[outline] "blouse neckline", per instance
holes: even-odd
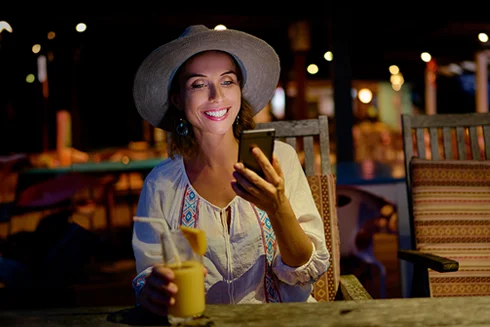
[[[220,207],[210,202],[202,196],[195,189],[189,179],[187,174],[183,160],[183,159],[180,155],[179,158],[179,163],[181,170],[182,168],[185,183],[187,184],[190,189],[194,192],[199,199],[203,201],[210,206],[220,211],[228,209],[233,203],[237,201],[238,195],[234,195],[236,196],[224,207]]]

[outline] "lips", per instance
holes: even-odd
[[[206,111],[204,113],[208,118],[219,120],[225,117],[229,110],[230,109],[224,108],[226,109],[220,109],[216,110]]]

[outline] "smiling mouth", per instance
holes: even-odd
[[[228,111],[228,109],[224,109],[220,110],[209,111],[203,112],[208,116],[216,118],[220,118],[224,116]]]

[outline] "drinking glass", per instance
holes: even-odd
[[[168,319],[171,324],[176,324],[195,319],[202,316],[205,310],[205,299],[204,272],[202,256],[194,252],[181,230],[166,231],[162,235],[163,259],[165,265],[173,269],[175,276],[174,281],[178,288],[178,292],[174,296],[175,300],[175,304],[168,306]]]

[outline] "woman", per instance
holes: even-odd
[[[312,283],[329,267],[329,254],[326,248],[322,221],[314,202],[305,176],[294,148],[285,143],[276,141],[272,163],[257,147],[252,152],[266,174],[264,179],[238,162],[238,138],[242,130],[254,128],[253,116],[266,106],[273,94],[279,79],[280,67],[278,55],[265,41],[243,32],[234,30],[215,31],[200,25],[188,27],[179,38],[160,47],[147,57],[137,72],[134,89],[135,103],[141,116],[155,126],[173,132],[170,157],[154,168],[145,180],[138,205],[137,216],[163,218],[172,230],[183,224],[200,228],[206,232],[208,248],[204,257],[206,303],[246,303],[312,301]],[[168,306],[175,302],[172,296],[178,290],[172,282],[173,272],[161,264],[161,251],[158,226],[134,222],[133,244],[138,275],[133,282],[139,304],[153,313],[165,315]]]

